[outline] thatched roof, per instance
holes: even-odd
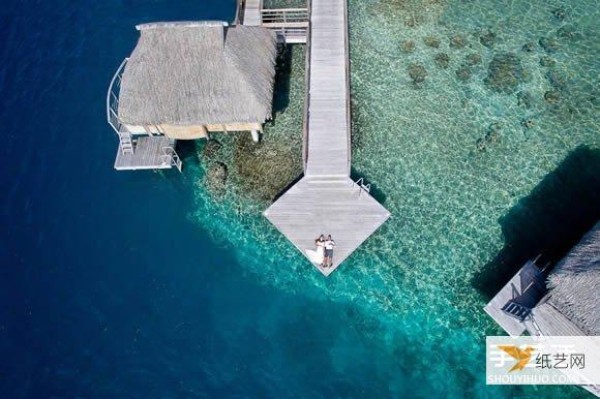
[[[550,289],[548,303],[569,319],[581,330],[590,335],[600,335],[600,222],[598,222],[556,267],[548,278],[548,285]]]
[[[124,70],[119,97],[119,117],[122,122],[133,125],[168,124],[180,125],[211,124],[238,122],[263,122],[271,117],[276,53],[276,34],[262,27],[230,26],[221,22],[179,22],[146,24],[137,26],[141,36]]]

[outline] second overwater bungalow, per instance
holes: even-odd
[[[124,60],[111,82],[107,100],[108,121],[118,135],[119,143],[115,165],[116,170],[157,169],[168,169],[174,166],[181,170],[181,161],[175,150],[176,140],[192,140],[209,138],[213,132],[248,132],[255,142],[259,140],[263,124],[272,117],[272,106],[277,48],[277,37],[274,31],[256,26],[229,25],[224,22],[168,22],[137,25],[140,38],[130,57]]]
[[[600,284],[600,221],[594,226],[568,254],[549,272],[549,267],[540,267],[536,261],[529,261],[521,269],[484,308],[499,326],[511,336],[519,336],[525,334],[533,336],[600,336],[600,296],[597,291]],[[600,386],[583,386],[589,391],[600,397]]]

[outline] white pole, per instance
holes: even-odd
[[[251,133],[253,141],[257,143],[260,141],[260,132],[259,134],[258,130],[251,130]]]

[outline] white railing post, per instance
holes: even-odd
[[[128,60],[126,57],[121,64],[111,80],[108,91],[107,96],[106,104],[107,108],[107,120],[110,126],[114,129],[117,134],[119,134],[121,130],[121,123],[118,115],[119,95],[121,84],[123,71]]]

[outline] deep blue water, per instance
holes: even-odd
[[[363,397],[365,392],[386,392],[390,375],[376,375],[367,362],[351,358],[341,370],[331,363],[328,352],[341,333],[356,355],[369,353],[372,348],[353,330],[345,331],[354,314],[351,308],[333,303],[317,302],[262,286],[238,264],[227,247],[217,246],[206,232],[190,220],[193,176],[154,172],[116,173],[112,168],[117,141],[105,120],[105,93],[111,77],[121,60],[130,53],[138,37],[134,24],[158,20],[204,19],[231,19],[235,1],[212,0],[148,1],[121,0],[99,1],[7,1],[0,11],[1,58],[0,63],[2,142],[0,149],[1,174],[0,305],[0,398],[93,397],[130,398],[207,397]]]

